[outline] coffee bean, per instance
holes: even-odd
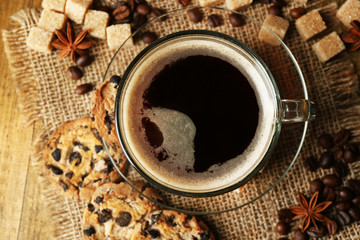
[[[307,234],[302,232],[301,229],[297,229],[294,234],[294,239],[297,240],[308,240],[308,236]]]
[[[151,10],[151,8],[148,4],[144,3],[140,3],[142,4],[138,4],[136,8],[136,12],[142,15],[146,15],[150,14]]]
[[[333,153],[334,159],[337,160],[341,159],[343,155],[343,150],[340,148],[338,149],[334,152]]]
[[[320,179],[316,179],[310,182],[310,193],[313,194],[316,192],[322,193],[320,192],[322,192],[323,184],[321,180]]]
[[[347,186],[354,194],[355,192],[355,195],[360,195],[360,181],[356,179],[350,179],[349,181],[348,179]]]
[[[57,148],[51,153],[51,155],[55,161],[59,161],[61,158],[61,150]]]
[[[63,173],[62,169],[59,168],[55,166],[51,165],[49,165],[51,170],[53,173],[53,174],[58,175],[62,175]]]
[[[340,184],[340,178],[334,174],[329,174],[331,175],[326,175],[323,177],[322,178],[323,183],[327,186],[330,187],[338,187]]]
[[[281,222],[285,222],[287,223],[291,222],[293,217],[294,217],[294,214],[288,209],[285,208],[278,211],[278,218]]]
[[[126,5],[124,6],[128,6],[128,3],[125,1],[120,1],[116,2],[113,6],[112,4],[112,7],[114,10],[120,7]]]
[[[353,198],[353,194],[351,190],[345,187],[342,187],[339,191],[339,198],[343,201],[351,201]]]
[[[299,7],[298,8],[294,8],[290,10],[289,14],[293,19],[297,19],[306,14],[306,12],[307,12],[305,8]],[[328,149],[332,146],[328,147],[324,147],[327,149]],[[329,135],[331,139],[332,140],[331,136]]]
[[[150,14],[151,17],[154,18],[162,15],[166,13],[166,11],[162,9],[158,8],[152,8],[152,10]],[[165,21],[167,17],[165,16],[160,18],[161,21]]]
[[[122,5],[120,6],[114,10],[112,14],[116,20],[122,20],[128,18],[130,16],[131,12],[130,8],[126,5]]]
[[[345,150],[343,154],[343,160],[347,163],[353,163],[355,161],[356,157],[355,153],[354,153],[349,149],[347,150]]]
[[[338,211],[336,215],[336,219],[339,224],[343,226],[347,225],[351,223],[351,219],[349,214],[347,212],[343,211]]]
[[[334,158],[332,153],[328,152],[324,152],[321,156],[319,160],[319,164],[321,168],[326,169],[330,168],[332,165],[334,161]]]
[[[153,42],[158,38],[156,34],[157,33],[151,32],[144,32],[142,35],[142,41],[148,44],[149,44]]]
[[[348,211],[348,213],[354,221],[359,221],[360,219],[360,209],[357,207],[350,207],[352,208],[348,209],[347,213]]]
[[[190,21],[194,23],[197,23],[201,21],[203,16],[201,10],[200,12],[199,8],[193,8],[188,10],[187,9],[187,14]]]
[[[277,16],[281,16],[282,12],[281,9],[280,9],[276,6],[270,6],[267,11],[268,11],[268,14],[276,15]]]
[[[79,68],[75,66],[72,66],[67,69],[67,73],[68,77],[74,80],[76,80],[80,79],[83,75],[83,73],[80,68]]]
[[[324,199],[324,200],[329,201],[334,201],[336,196],[334,189],[333,189],[329,187],[325,187],[323,191],[322,190],[322,195]]]
[[[318,161],[313,157],[308,157],[310,158],[305,158],[304,161],[304,167],[308,170],[313,172],[317,170],[319,166]]]
[[[281,235],[286,235],[288,233],[289,229],[289,227],[287,223],[283,222],[278,222],[276,225],[275,230],[276,228],[277,233],[279,233]]]
[[[130,213],[128,212],[121,212],[117,218],[116,217],[115,222],[119,224],[121,227],[125,227],[128,226],[131,221],[132,217]]]
[[[242,15],[234,13],[231,13],[229,16],[229,20],[231,24],[233,27],[237,27],[242,26],[246,24],[245,18]]]
[[[136,28],[137,28],[145,24],[148,20],[146,16],[145,15],[137,14],[134,19],[134,24]]]
[[[276,6],[279,8],[281,8],[285,6],[286,4],[287,3],[283,0],[272,0],[271,2]]]
[[[360,195],[356,196],[356,197],[352,199],[352,203],[356,206],[360,206]]]
[[[87,53],[87,54],[82,55],[77,58],[76,63],[78,66],[83,67],[89,66],[93,61],[94,59],[92,55],[91,57],[91,55]]]
[[[84,83],[86,84],[82,84],[76,87],[75,92],[76,94],[81,95],[86,94],[86,93],[91,91],[93,87],[92,84],[88,83]]]
[[[109,82],[112,83],[116,84],[117,85],[120,83],[121,79],[121,77],[116,75],[114,75],[110,78]]]
[[[326,223],[327,230],[329,235],[332,235],[336,234],[338,227],[337,222],[333,220],[329,220],[331,221]]]
[[[344,211],[350,208],[351,207],[351,203],[350,202],[342,201],[340,202],[339,202],[335,204],[335,208],[340,211]]]
[[[326,235],[326,229],[324,225],[318,225],[318,229],[317,229],[313,226],[309,227],[306,231],[306,232],[310,238],[320,238]]]
[[[334,139],[334,143],[335,143],[340,146],[346,144],[349,139],[351,134],[349,130],[345,129],[343,129],[341,130],[335,134]]]
[[[212,15],[208,16],[208,25],[211,27],[217,27],[221,25],[221,18],[219,16],[215,14],[210,14]]]
[[[334,171],[334,172],[337,176],[341,178],[345,177],[349,174],[349,170],[348,165],[341,161],[339,161],[335,163],[333,167]]]
[[[90,236],[96,233],[95,229],[91,226],[88,228],[86,230],[85,228],[83,232],[86,236]]]
[[[190,0],[177,0],[177,3],[183,7],[187,6],[189,4]]]

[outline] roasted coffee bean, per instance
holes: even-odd
[[[297,240],[308,240],[308,236],[307,234],[302,232],[301,229],[297,229],[294,234],[294,239]]]
[[[349,214],[347,212],[343,211],[338,211],[336,215],[336,219],[339,224],[343,226],[347,225],[351,223],[351,219]]]
[[[103,150],[103,146],[99,145],[95,145],[95,152],[98,153]]]
[[[310,158],[305,158],[304,161],[304,167],[308,170],[313,172],[317,170],[319,166],[318,161],[313,157],[308,157]]]
[[[66,176],[69,180],[70,179],[74,176],[74,173],[72,172],[68,172],[65,174],[65,178]]]
[[[334,189],[330,187],[325,187],[323,191],[322,190],[322,195],[324,199],[324,200],[329,201],[334,201],[336,196]]]
[[[137,29],[139,27],[146,23],[148,19],[147,18],[145,15],[137,14],[134,19],[134,24]]]
[[[272,0],[271,2],[276,6],[280,8],[284,7],[286,4],[287,3],[283,0]]]
[[[360,195],[356,196],[356,197],[352,199],[352,203],[356,206],[360,206]]]
[[[61,150],[57,148],[51,153],[51,154],[53,158],[55,161],[59,161],[61,158]]]
[[[334,143],[340,146],[346,144],[349,139],[351,134],[349,130],[345,129],[343,129],[341,130],[335,134],[334,139]]]
[[[68,77],[74,80],[78,80],[78,79],[82,78],[83,74],[83,73],[80,68],[79,68],[75,66],[72,66],[67,69],[67,73]]]
[[[289,14],[293,19],[297,19],[306,14],[306,12],[307,12],[305,8],[299,7],[298,8],[294,8],[290,10]],[[328,149],[332,146],[328,147],[323,147],[327,149]],[[328,134],[330,136],[331,140],[332,143],[332,139],[330,135]]]
[[[125,19],[129,17],[131,13],[131,11],[129,7],[129,5],[128,7],[126,3],[125,5],[122,5],[118,7],[114,10],[112,14],[116,20],[121,20]]]
[[[91,91],[93,87],[92,84],[88,83],[84,83],[86,84],[82,84],[76,87],[75,92],[76,94],[81,95],[85,94]]]
[[[281,222],[285,222],[287,223],[291,222],[293,217],[294,217],[294,214],[288,209],[285,208],[278,211],[278,218]]]
[[[111,211],[112,210],[104,209],[101,211],[102,212],[98,214],[98,220],[100,223],[104,223],[111,219],[112,218]]]
[[[91,55],[87,53],[87,54],[82,55],[77,58],[76,63],[78,66],[83,67],[89,66],[93,61],[94,59],[92,55],[91,57]]]
[[[128,2],[127,2],[129,6],[131,11],[134,11],[136,6],[136,1],[134,0],[128,0]]]
[[[327,230],[329,235],[333,235],[337,232],[338,226],[336,221],[332,220],[329,221],[331,222],[327,222],[326,225]]]
[[[316,192],[317,192],[321,193],[323,188],[323,184],[321,180],[320,179],[316,179],[310,182],[310,193],[313,194]]]
[[[156,33],[152,32],[144,32],[142,35],[142,41],[148,44],[149,44],[153,42],[158,38]]]
[[[83,232],[86,236],[90,236],[96,233],[95,229],[91,226],[90,227],[84,230]]]
[[[334,171],[334,172],[337,176],[341,178],[346,177],[349,173],[349,169],[347,165],[346,163],[345,165],[345,163],[341,161],[337,161],[337,163],[336,161],[333,167]]]
[[[321,156],[319,160],[319,164],[321,168],[326,169],[330,168],[332,165],[334,161],[334,158],[332,153],[330,152],[324,152]]]
[[[215,14],[210,14],[212,15],[208,16],[207,22],[208,20],[208,25],[211,27],[217,27],[221,25],[221,20],[220,16],[219,16]]]
[[[347,150],[345,150],[343,154],[343,157],[342,157],[345,162],[348,163],[353,163],[355,161],[356,157],[355,153],[354,153],[349,149]]]
[[[51,170],[53,173],[53,174],[58,175],[62,175],[63,174],[63,170],[55,166],[51,165],[49,165]]]
[[[341,159],[343,155],[343,150],[341,148],[337,149],[337,150],[333,152],[334,159],[337,160]]]
[[[352,200],[354,196],[351,190],[345,187],[342,187],[339,191],[339,195],[338,195],[340,199],[340,200],[345,201],[350,201]]]
[[[278,16],[281,16],[282,12],[281,9],[274,5],[275,6],[270,6],[267,10],[269,15],[270,14]]]
[[[278,222],[275,227],[277,233],[279,233],[281,235],[286,235],[288,232],[289,231],[289,227],[287,223],[283,222]]]
[[[309,227],[306,231],[306,232],[310,238],[320,238],[326,235],[326,229],[324,225],[318,225],[318,229],[317,229],[313,226]]]
[[[117,218],[116,217],[115,222],[121,226],[121,227],[125,227],[129,225],[131,221],[132,217],[130,213],[128,212],[121,212]]]
[[[335,204],[335,208],[340,211],[344,211],[350,208],[351,207],[351,203],[350,202],[342,201],[340,202],[339,202]]]
[[[166,11],[162,9],[158,8],[152,8],[152,10],[150,14],[151,17],[154,18],[162,15],[166,13]],[[167,17],[165,16],[160,18],[161,21],[165,21]]]
[[[199,8],[192,8],[188,10],[187,9],[187,14],[190,21],[194,23],[198,23],[198,22],[202,21],[203,15]]]
[[[136,12],[142,15],[146,15],[150,14],[151,10],[151,8],[148,4],[144,3],[140,3],[142,4],[138,4],[136,8]]]
[[[340,178],[334,174],[330,174],[329,175],[325,175],[323,178],[322,176],[322,180],[325,185],[329,187],[338,187],[340,184]]]
[[[125,1],[118,1],[120,2],[116,2],[112,7],[114,10],[120,7],[126,5],[124,6],[128,6],[128,3]]]
[[[348,213],[354,221],[359,221],[360,219],[360,209],[357,207],[350,207],[352,208],[348,209],[347,213],[348,211]]]
[[[190,0],[177,0],[177,3],[183,7],[187,6],[189,4]]]
[[[87,205],[88,210],[91,212],[93,212],[95,209],[94,205],[90,203]]]
[[[356,179],[350,179],[349,181],[348,179],[347,186],[354,194],[355,192],[355,195],[360,195],[360,181]]]
[[[242,26],[246,24],[245,18],[242,15],[234,13],[231,13],[229,16],[229,20],[231,24],[233,27],[237,27]]]

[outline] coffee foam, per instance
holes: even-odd
[[[166,42],[161,48],[157,47],[139,61],[136,71],[130,74],[131,81],[125,84],[126,94],[122,96],[124,113],[121,118],[126,138],[132,157],[143,171],[156,181],[171,188],[181,191],[194,192],[204,192],[213,191],[230,186],[246,177],[259,163],[268,149],[274,130],[275,109],[274,94],[268,82],[263,80],[267,76],[252,57],[243,50],[234,45],[210,39],[200,37],[196,39],[179,39]],[[191,171],[194,161],[194,146],[193,141],[196,131],[196,127],[190,118],[185,114],[169,109],[156,108],[148,109],[143,109],[143,93],[150,85],[153,78],[168,64],[177,60],[192,55],[203,55],[217,57],[230,63],[241,71],[249,81],[255,92],[258,101],[259,111],[259,122],[254,139],[244,153],[220,165],[212,165],[208,171],[199,173]],[[144,129],[140,127],[142,117],[148,117],[158,125],[164,136],[164,141],[161,147],[154,150],[146,140]],[[161,148],[166,149],[170,159],[160,162],[153,154]]]

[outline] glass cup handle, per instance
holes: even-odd
[[[309,100],[301,99],[295,99],[297,100],[289,99],[284,99],[282,100],[281,101],[281,121],[284,123],[289,123],[302,122],[315,119],[316,113],[315,103]]]

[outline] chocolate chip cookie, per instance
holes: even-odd
[[[157,208],[158,206],[141,195],[125,182],[122,182],[118,184],[111,183],[105,184],[97,189],[94,194],[91,201],[88,205],[84,212],[83,221],[83,239],[137,239],[132,237],[136,228],[140,227],[139,224],[143,219],[144,216],[152,210]],[[140,182],[135,182],[134,184],[138,190],[143,192],[146,196],[159,201],[164,201],[156,191],[145,184]]]
[[[99,135],[105,139],[108,143],[115,147],[119,147],[120,145],[117,136],[115,126],[115,118],[114,114],[115,100],[117,90],[118,82],[121,78],[114,76],[109,80],[105,81],[101,86],[97,88],[93,95],[91,99],[91,110],[92,118],[95,123],[95,127],[99,130]]]
[[[54,131],[46,145],[43,155],[47,174],[50,180],[60,186],[63,191],[65,196],[77,200],[81,200],[86,202],[90,201],[92,195],[97,187],[109,182],[120,182],[122,178],[113,165],[98,133],[94,126],[94,122],[89,118],[82,118],[67,122]],[[120,148],[113,147],[109,147],[110,154],[115,161],[122,172],[126,172],[127,162],[126,157]]]

